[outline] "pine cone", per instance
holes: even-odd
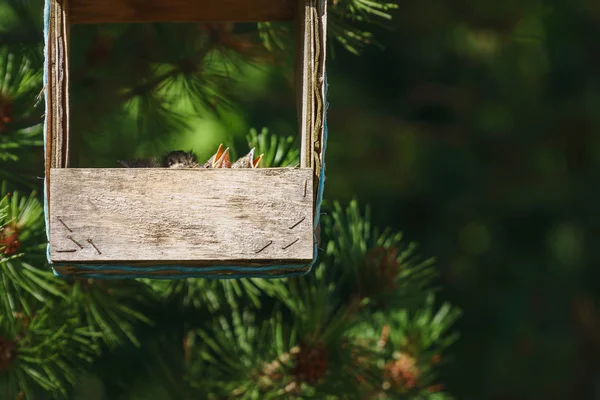
[[[400,354],[397,359],[387,363],[384,368],[384,388],[388,388],[393,387],[397,389],[411,389],[415,387],[420,375],[420,371],[416,364],[416,360],[412,357],[406,354]]]
[[[328,367],[328,363],[327,350],[323,344],[315,344],[311,346],[301,346],[295,353],[296,366],[293,370],[293,374],[295,375],[298,382],[305,382],[311,385],[317,384],[326,374]]]
[[[369,274],[370,272],[379,279],[380,287],[388,290],[392,290],[396,289],[396,278],[401,270],[401,265],[397,260],[398,255],[396,247],[378,247],[371,250],[367,255],[366,260]]]
[[[1,336],[0,337],[0,372],[6,372],[10,367],[15,360],[17,356],[16,343],[13,341],[8,340]]]
[[[444,385],[440,384],[436,384],[434,385],[430,386],[426,389],[430,393],[435,393],[444,391],[445,389]]]
[[[3,255],[10,256],[16,254],[22,243],[19,240],[19,231],[13,226],[9,225],[4,228],[0,234],[0,254],[5,254]]]
[[[4,100],[0,99],[0,134],[7,130],[7,125],[11,123],[13,119],[13,104],[4,98]]]

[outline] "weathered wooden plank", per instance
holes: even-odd
[[[52,115],[52,168],[64,168],[68,166],[69,122],[69,19],[68,9],[70,0],[53,0],[53,10],[52,17],[54,25],[52,35],[53,46],[52,52]]]
[[[126,23],[172,22],[221,21],[241,22],[264,21],[294,21],[296,0],[167,0],[71,0],[71,22],[75,24]]]
[[[318,186],[318,179],[322,161],[322,156],[325,110],[325,96],[324,92],[326,49],[327,15],[327,2],[323,0],[304,0],[299,3],[299,17],[297,21],[296,68],[296,82],[299,129],[301,137],[301,167],[313,168],[316,176],[315,185]]]
[[[47,136],[45,165],[46,171],[46,179],[49,180],[49,172],[51,168],[66,168],[68,163],[69,113],[69,28],[70,24],[68,11],[69,5],[69,0],[52,0],[50,7],[50,25],[48,33],[47,58],[47,76],[46,95],[49,102],[47,113],[46,136]]]
[[[312,168],[314,172],[313,192],[316,197],[320,181],[320,173],[323,165],[324,125],[326,108],[325,89],[326,36],[327,28],[327,0],[300,0],[299,5],[296,33],[296,67],[295,75],[296,81],[298,125],[301,138],[301,155],[300,166],[304,168]],[[315,206],[317,200],[315,196]]]
[[[313,257],[313,170],[283,168],[279,169],[205,169],[183,170],[161,169],[51,169],[50,259],[56,263],[138,263],[150,262],[172,264],[201,262],[254,263],[267,260],[296,263],[310,262]]]

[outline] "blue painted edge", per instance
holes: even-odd
[[[301,271],[303,272],[290,273],[274,275],[270,275],[262,273],[248,274],[241,275],[236,277],[231,275],[219,274],[203,275],[205,274],[182,274],[158,276],[144,275],[139,273],[112,275],[108,275],[100,273],[96,274],[81,274],[77,276],[81,278],[105,280],[145,279],[160,280],[176,280],[197,278],[215,280],[240,279],[250,279],[254,278],[269,279],[277,279],[298,277],[306,275],[309,272]],[[59,275],[55,273],[58,277],[64,277],[63,275]]]
[[[109,280],[118,279],[130,279],[143,278],[172,280],[192,278],[221,279],[261,278],[267,279],[302,276],[310,273],[318,258],[318,245],[316,231],[319,227],[321,206],[323,197],[325,178],[325,156],[328,133],[327,120],[326,116],[329,105],[326,99],[328,90],[327,75],[325,73],[325,91],[324,130],[323,137],[322,160],[315,212],[314,223],[315,230],[314,237],[314,256],[312,262],[306,266],[306,271],[283,272],[287,269],[297,269],[303,267],[299,265],[285,265],[257,267],[233,266],[192,267],[172,266],[142,267],[107,265],[53,264],[50,258],[49,227],[49,221],[47,187],[47,179],[44,179],[44,207],[46,234],[48,243],[47,248],[47,260],[55,275],[61,277],[70,277],[57,272],[54,266],[71,266],[101,271],[107,269],[117,270],[132,273],[110,276],[99,273],[82,274],[77,277]],[[45,88],[48,82],[48,66],[47,51],[49,36],[51,0],[45,0],[44,15],[44,66],[43,83]],[[50,100],[47,96],[47,89],[44,93],[45,103],[45,112],[43,137],[44,143],[44,155],[47,155],[47,117],[49,113]],[[184,273],[171,276],[157,276],[147,275],[148,272],[154,272],[163,270],[175,270]],[[244,271],[244,274],[212,274],[208,272],[217,270],[234,272]],[[264,271],[282,270],[279,275],[265,274]]]
[[[44,11],[44,68],[43,77],[44,93],[45,109],[43,129],[44,157],[45,161],[47,158],[47,117],[49,114],[50,99],[48,99],[47,89],[48,79],[48,61],[47,53],[49,37],[50,17],[50,12],[51,0],[45,0]],[[44,178],[44,200],[43,204],[44,208],[45,224],[47,240],[49,244],[49,219],[47,195],[47,177]]]

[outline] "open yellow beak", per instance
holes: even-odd
[[[264,155],[265,154],[261,154],[252,161],[252,168],[258,168],[258,166]]]
[[[231,167],[231,163],[229,153],[229,148],[226,148],[223,152],[222,147],[222,145],[220,145],[216,155],[216,160],[213,164],[213,168],[229,168]]]

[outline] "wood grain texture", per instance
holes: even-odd
[[[296,0],[153,0],[71,0],[71,22],[75,24],[126,23],[172,22],[221,21],[241,22],[264,21],[292,21],[295,17]]]
[[[66,168],[68,163],[69,143],[69,34],[70,21],[68,12],[69,0],[51,0],[50,9],[50,23],[46,59],[47,57],[47,77],[46,94],[49,104],[47,112],[46,137],[46,157],[45,161],[46,179],[49,180],[49,172],[51,168]],[[49,181],[46,186],[49,187]]]
[[[255,263],[263,261],[289,263],[311,263],[313,256],[314,235],[313,222],[313,170],[283,168],[279,169],[207,169],[187,170],[153,169],[51,169],[50,259],[55,263],[173,263],[200,262]]]
[[[312,127],[313,111],[311,97],[312,99],[313,86],[311,80],[313,73],[313,67],[315,63],[314,52],[314,39],[313,34],[314,30],[313,7],[314,9],[313,0],[300,0],[298,3],[298,17],[296,23],[296,62],[295,71],[297,102],[297,111],[299,131],[301,139],[300,167],[305,168],[312,168]]]
[[[327,31],[327,0],[302,0],[298,4],[299,8],[296,31],[296,65],[295,75],[296,81],[298,125],[301,138],[301,155],[300,166],[304,168],[311,168],[314,172],[314,186],[313,191],[316,197],[319,184],[320,174],[324,159],[324,127],[326,107],[325,88],[326,35]]]
[[[324,128],[326,108],[325,87],[325,75],[327,24],[327,0],[315,0],[315,8],[313,9],[314,35],[314,52],[313,75],[310,81],[312,86],[311,94],[313,103],[312,136],[311,148],[312,150],[312,167],[315,172],[315,187],[318,187],[320,174],[324,159],[324,154],[323,150],[324,142]]]

